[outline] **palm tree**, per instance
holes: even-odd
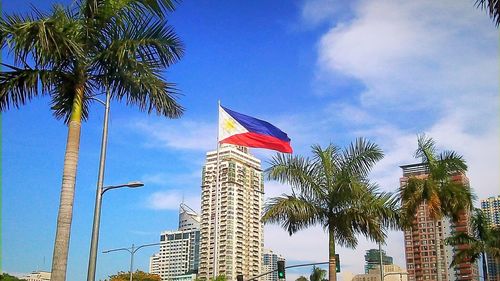
[[[328,234],[329,240],[329,281],[336,281],[335,250],[336,244],[348,247],[355,248],[358,242],[356,234],[362,234],[375,241],[382,241],[386,236],[385,227],[396,228],[397,211],[395,201],[390,194],[377,192],[377,187],[369,182],[367,176],[374,164],[383,157],[383,153],[377,145],[360,138],[353,143],[347,148],[341,149],[331,144],[324,149],[317,145],[312,146],[313,158],[290,155],[278,154],[272,158],[270,168],[265,171],[268,179],[276,180],[290,185],[293,194],[272,198],[265,207],[263,218],[264,223],[281,223],[282,227],[288,231],[290,235],[300,230],[317,224],[322,225]]]
[[[496,27],[498,27],[500,23],[500,1],[496,0],[476,0],[475,4],[477,8],[483,9],[487,10],[489,15],[492,19],[494,22]]]
[[[437,154],[435,143],[432,138],[428,138],[424,135],[418,136],[418,147],[415,153],[415,158],[421,158],[422,164],[426,166],[427,172],[427,176],[410,176],[400,189],[399,194],[401,201],[401,209],[406,227],[411,227],[417,210],[421,204],[426,204],[430,216],[433,221],[436,241],[437,267],[437,281],[442,280],[441,269],[440,252],[440,240],[437,235],[438,231],[438,222],[444,217],[450,218],[456,221],[463,212],[471,209],[473,197],[469,185],[460,181],[453,180],[452,176],[466,173],[467,166],[462,156],[453,151],[445,151]]]
[[[500,240],[500,235],[494,236],[492,230],[488,224],[488,220],[483,211],[476,208],[471,219],[471,234],[462,232],[457,232],[453,234],[453,236],[446,239],[445,243],[452,246],[467,245],[467,247],[459,247],[455,253],[450,267],[457,265],[464,261],[468,261],[474,264],[481,256],[483,270],[484,280],[488,280],[487,261],[486,254],[491,257],[500,257],[500,245],[495,245],[495,239]]]
[[[308,281],[308,280],[305,276],[301,276],[299,277],[294,281]]]
[[[492,239],[489,244],[490,246],[490,251],[489,255],[493,261],[494,261],[496,266],[497,272],[496,280],[500,280],[500,225],[497,225],[491,228],[491,235]]]
[[[174,9],[174,5],[171,0],[128,0],[124,1],[102,0],[80,0],[76,7],[68,8],[56,6],[47,14],[34,9],[30,16],[10,15],[0,19],[0,45],[9,49],[14,59],[13,65],[2,64],[9,70],[0,72],[0,111],[5,111],[11,107],[18,108],[38,96],[50,96],[53,113],[57,119],[63,119],[68,126],[68,132],[62,180],[61,194],[52,264],[52,280],[61,281],[65,280],[73,206],[81,127],[82,120],[86,120],[95,94],[110,89],[112,98],[119,100],[125,100],[127,104],[138,106],[142,111],[153,112],[171,118],[181,117],[183,109],[176,101],[177,90],[162,77],[162,70],[179,60],[183,53],[183,45],[171,27],[166,24],[165,13]]]
[[[326,270],[323,269],[319,267],[313,266],[312,271],[309,278],[310,281],[325,281],[326,279]]]

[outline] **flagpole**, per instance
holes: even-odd
[[[220,148],[219,137],[220,123],[219,125],[220,119],[220,100],[218,100],[218,105],[217,109],[218,113],[217,128],[217,149],[216,156],[217,154],[216,163],[216,174],[215,197],[215,213],[214,230],[215,234],[214,245],[214,254],[213,265],[214,271],[213,269],[214,274],[213,278],[216,279],[218,272],[218,228],[219,206],[219,174],[220,166],[219,168],[220,160],[220,154],[219,156]]]

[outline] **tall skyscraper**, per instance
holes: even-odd
[[[446,246],[444,242],[445,238],[450,236],[454,232],[470,232],[469,217],[470,214],[465,212],[461,214],[458,222],[452,223],[447,219],[443,219],[437,222],[437,231],[433,221],[430,216],[427,204],[420,204],[415,217],[412,229],[404,232],[407,269],[409,274],[408,281],[428,281],[437,280],[437,260],[436,241],[438,241],[441,260],[441,271],[442,281],[452,281],[459,280],[463,281],[478,280],[478,268],[476,263],[464,262],[458,265],[454,268],[450,268],[454,250],[451,246]],[[425,179],[428,175],[427,165],[423,164],[414,164],[402,166],[403,176],[400,180],[401,186],[404,186],[409,177],[413,176]],[[455,174],[450,177],[454,181],[468,185],[469,181],[467,177],[463,174]]]
[[[380,251],[377,249],[371,249],[366,251],[365,258],[365,273],[369,273],[369,270],[375,269],[376,268],[380,268]],[[389,256],[387,256],[385,251],[383,249],[382,251],[382,259],[383,265],[392,265],[393,263],[393,258]]]
[[[285,260],[282,256],[275,253],[272,250],[268,249],[264,249],[263,254],[263,262],[262,273],[264,273],[273,271],[275,271],[271,273],[266,275],[259,279],[262,281],[278,281],[277,262],[280,260],[286,261]]]
[[[200,254],[199,252],[200,244],[200,220],[198,215],[190,208],[186,204],[181,204],[179,214],[179,227],[177,231],[165,231],[160,234],[160,252],[153,255],[150,259],[150,273],[159,274],[162,280],[174,280],[178,277],[183,275],[196,273],[198,270]]]
[[[481,208],[487,218],[490,225],[494,227],[500,227],[500,194],[496,197],[490,197],[487,199],[481,200]],[[496,263],[494,259],[488,256],[488,276],[490,281],[499,281],[498,276],[500,270],[500,266]]]
[[[249,154],[248,148],[229,145],[222,145],[219,150],[219,163],[217,167],[217,151],[207,152],[202,174],[201,238],[199,278],[207,280],[215,275],[225,275],[228,280],[235,280],[237,275],[242,274],[247,279],[260,273],[262,262],[263,234],[263,225],[260,220],[263,202],[263,180],[260,160]],[[217,185],[217,173],[220,177]]]

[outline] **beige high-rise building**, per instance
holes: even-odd
[[[263,182],[261,164],[260,160],[251,155],[246,147],[239,147],[231,145],[221,145],[219,152],[219,166],[217,167],[217,151],[212,151],[207,153],[202,175],[201,236],[199,278],[207,280],[215,275],[225,275],[228,280],[235,280],[238,274],[244,275],[244,280],[260,274],[262,263],[263,239],[263,225],[261,221],[261,216],[263,201]],[[217,169],[219,173],[219,184],[217,189],[216,181]]]

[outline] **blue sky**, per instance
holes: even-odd
[[[168,19],[186,45],[185,57],[166,72],[166,80],[177,83],[182,92],[180,102],[187,110],[181,119],[171,120],[143,113],[116,101],[112,102],[105,184],[110,185],[141,179],[146,185],[143,189],[110,191],[104,195],[99,248],[103,250],[155,242],[162,230],[176,229],[178,204],[184,199],[193,209],[199,209],[200,177],[206,151],[214,149],[216,140],[217,100],[231,109],[272,122],[291,136],[295,153],[308,155],[311,144],[325,145],[331,142],[343,146],[361,135],[381,145],[386,156],[375,168],[371,177],[383,190],[395,191],[401,174],[400,165],[412,163],[417,134],[425,132],[436,140],[440,148],[453,149],[464,155],[468,162],[471,185],[481,199],[500,193],[500,164],[498,31],[484,12],[475,9],[473,0],[421,1],[360,0],[352,1],[322,0],[280,1],[183,1]],[[13,108],[2,115],[2,271],[20,273],[50,268],[67,129],[63,123],[52,118],[48,99],[40,98],[17,110]],[[68,269],[68,280],[84,280],[86,276],[103,114],[103,107],[95,103],[89,121],[83,124]],[[288,264],[327,260],[326,237],[319,227],[304,231],[291,237],[277,226],[266,226],[265,245],[286,257]],[[129,255],[125,252],[98,255],[97,277],[102,279],[121,270],[128,270]],[[339,248],[343,271],[359,273],[363,270],[362,254],[375,244],[361,239],[357,250]],[[53,1],[19,1],[2,1],[3,13],[26,13],[32,4],[45,11]],[[397,264],[404,266],[402,233],[391,233],[387,250]],[[158,249],[146,248],[136,254],[136,268],[147,270],[149,256]],[[289,191],[288,187],[272,182],[265,182],[266,196],[275,196]],[[274,153],[254,148],[253,153],[265,162]],[[289,272],[286,276],[293,281],[299,272]],[[7,53],[2,49],[3,60],[8,60]]]

